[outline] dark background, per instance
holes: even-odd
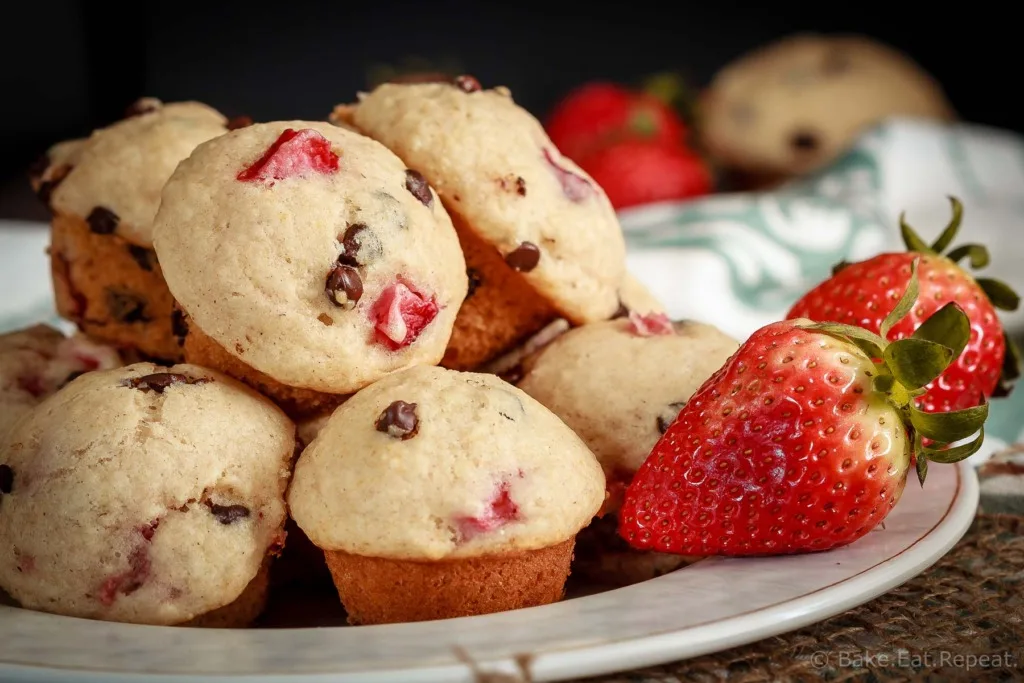
[[[37,2],[5,4],[0,119],[0,217],[46,217],[29,197],[24,167],[56,140],[80,136],[119,117],[129,102],[147,94],[166,100],[199,99],[229,115],[247,114],[258,120],[324,118],[336,102],[349,101],[383,67],[438,66],[475,74],[486,86],[508,85],[519,103],[541,116],[572,86],[596,78],[631,82],[656,71],[679,70],[696,86],[705,85],[718,68],[745,51],[796,31],[864,33],[901,48],[940,79],[964,119],[1024,131],[1024,103],[1019,96],[1020,27],[1008,14],[1011,4],[977,3],[911,10],[911,3],[816,3],[630,2],[626,3],[394,2],[359,3],[294,0],[285,3],[231,2]]]

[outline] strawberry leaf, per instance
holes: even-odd
[[[852,263],[844,260],[837,263],[833,266],[830,273],[834,276],[842,270],[847,267]]]
[[[909,390],[920,389],[935,379],[947,368],[954,357],[953,350],[946,346],[929,340],[916,338],[908,338],[891,342],[884,350],[884,359],[888,368],[897,381]]]
[[[918,455],[916,458],[916,471],[920,485],[923,487],[928,469],[928,460],[922,455]],[[916,448],[915,453],[922,453],[922,448]]]
[[[976,437],[968,443],[957,446],[937,448],[933,447],[924,447],[919,452],[917,458],[921,460],[926,458],[936,463],[949,464],[961,461],[969,457],[979,451],[984,441],[984,428],[980,428]]]
[[[1018,307],[1020,303],[1020,298],[1012,288],[998,280],[987,278],[978,278],[976,281],[996,308],[1007,311],[1015,311]]]
[[[917,433],[926,438],[945,444],[962,440],[976,434],[983,426],[988,416],[989,409],[988,404],[984,404],[961,410],[942,413],[927,413],[915,407],[909,407],[909,414],[911,422]],[[944,461],[932,459],[938,462]]]
[[[808,325],[806,329],[815,330],[854,344],[864,352],[871,360],[883,358],[883,350],[887,343],[882,337],[860,327],[838,323],[825,322]]]
[[[906,289],[895,307],[885,318],[882,322],[880,328],[880,334],[882,338],[887,338],[890,331],[893,326],[909,313],[916,301],[919,291],[919,281],[917,271],[918,271],[919,259],[915,258],[911,264],[911,272]]]
[[[952,207],[952,216],[947,226],[936,240],[931,246],[931,250],[938,254],[942,254],[954,240],[961,224],[963,212],[963,207],[961,202],[954,197],[949,196]]]
[[[873,390],[883,394],[888,394],[894,389],[895,379],[891,374],[879,374],[874,377],[872,381]]]
[[[901,233],[905,245],[909,251],[921,253],[931,253],[931,249],[917,234],[909,225],[905,219],[905,213],[901,213],[899,220]]]
[[[970,320],[964,311],[954,302],[949,302],[921,324],[913,334],[912,338],[925,340],[943,345],[952,350],[953,359],[958,358],[969,341],[971,331]]]
[[[985,246],[976,244],[961,245],[948,253],[947,258],[955,263],[959,263],[964,257],[968,257],[972,268],[979,269],[986,267],[990,261],[990,255],[988,250]]]

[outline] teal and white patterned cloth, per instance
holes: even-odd
[[[646,207],[624,213],[623,222],[629,248],[631,269],[667,306],[672,316],[706,321],[741,339],[762,326],[784,317],[790,306],[809,289],[829,276],[834,263],[863,259],[885,250],[903,250],[898,228],[899,214],[906,212],[907,219],[926,239],[937,235],[949,220],[949,194],[958,197],[965,205],[964,223],[957,243],[980,242],[989,245],[993,260],[984,275],[1002,279],[1024,294],[1024,138],[1008,132],[968,125],[944,125],[896,119],[865,134],[853,150],[829,168],[772,192],[716,195],[687,202]],[[1024,441],[1024,389],[1009,399],[992,402],[987,453],[1010,442]],[[1004,323],[1016,336],[1024,336],[1024,310],[1004,316]]]

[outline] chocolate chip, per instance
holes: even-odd
[[[799,131],[790,136],[790,144],[792,148],[802,153],[813,152],[818,149],[820,142],[817,136],[813,133],[806,131]]]
[[[467,268],[466,272],[468,280],[468,287],[466,297],[467,299],[472,296],[482,283],[483,279],[479,271],[473,268]]]
[[[417,171],[407,168],[405,185],[407,190],[423,204],[429,208],[433,206],[433,195],[429,186],[425,178]]]
[[[153,98],[144,97],[136,101],[126,108],[124,118],[129,118],[156,111],[161,107],[160,101]]]
[[[390,437],[405,440],[412,438],[417,434],[419,425],[416,410],[417,404],[398,400],[390,404],[381,414],[375,424],[376,430],[389,435]]]
[[[145,311],[146,304],[145,300],[139,296],[132,293],[114,290],[107,290],[107,305],[111,315],[116,320],[123,323],[143,323],[152,320]]]
[[[506,176],[499,179],[499,183],[502,189],[506,191],[513,191],[520,196],[526,196],[526,180],[520,176]]]
[[[515,183],[516,187],[516,192],[521,196],[526,196],[526,183],[524,178],[517,176]]]
[[[14,481],[14,471],[8,464],[0,464],[0,494],[9,494],[12,492]]]
[[[249,517],[250,513],[250,509],[242,505],[231,505],[225,506],[206,501],[206,503],[212,515],[223,525],[229,525],[239,520]]]
[[[630,311],[626,305],[620,299],[619,305],[611,319],[617,319],[624,318],[629,316]]]
[[[541,256],[539,248],[534,244],[530,242],[523,242],[520,246],[505,256],[506,263],[515,270],[521,272],[531,272],[538,264]]]
[[[110,210],[104,207],[96,207],[91,211],[86,220],[92,232],[96,234],[105,235],[111,234],[115,232],[119,223],[119,218],[117,214]]]
[[[130,255],[140,268],[148,272],[152,272],[156,262],[156,255],[154,251],[137,245],[128,244],[128,250]]]
[[[29,166],[28,172],[31,178],[36,179],[42,176],[50,166],[50,159],[48,154],[44,153]]]
[[[149,375],[133,378],[127,381],[127,386],[144,392],[153,391],[158,394],[162,394],[166,388],[177,384],[196,385],[207,384],[210,380],[204,377],[195,378],[176,373],[154,373]]]
[[[345,309],[350,309],[354,307],[361,297],[363,292],[363,285],[358,272],[354,267],[338,263],[330,272],[326,280],[325,291],[328,297],[335,305]]]
[[[85,371],[74,371],[69,374],[65,379],[60,386],[62,387],[66,386],[79,377],[85,374]]]
[[[469,93],[480,91],[482,87],[478,79],[470,75],[459,75],[453,79],[454,85],[464,92]]]
[[[252,118],[245,115],[230,118],[226,124],[227,129],[231,131],[247,127],[253,124],[254,122]]]
[[[686,406],[686,401],[669,404],[656,419],[656,425],[659,433],[664,434],[675,420],[678,416],[679,412]]]
[[[172,333],[177,339],[179,345],[183,345],[186,336],[188,335],[189,329],[187,321],[183,311],[177,308],[172,311],[171,322]]]
[[[383,255],[383,248],[375,233],[362,223],[357,223],[348,227],[341,239],[343,250],[337,261],[343,265],[356,266],[364,266],[376,260]]]

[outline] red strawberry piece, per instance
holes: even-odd
[[[542,151],[546,161],[556,177],[566,198],[575,203],[580,203],[593,196],[595,192],[591,182],[584,177],[564,167],[550,150],[546,148]]]
[[[638,93],[612,83],[597,82],[582,86],[565,97],[553,110],[547,120],[546,127],[549,136],[558,149],[571,159],[577,160],[612,142],[623,139],[645,139],[661,145],[674,146],[683,143],[686,130],[681,118],[665,102],[645,93]]]
[[[17,378],[17,383],[19,388],[37,399],[47,393],[47,388],[43,378],[37,375],[24,375]]]
[[[634,311],[630,311],[628,315],[629,325],[629,330],[634,334],[642,337],[674,334],[675,331],[670,318],[665,313],[651,313],[646,315],[642,315]]]
[[[236,179],[243,182],[283,180],[287,178],[307,176],[312,173],[329,174],[337,171],[339,167],[339,156],[332,151],[330,142],[317,131],[310,129],[295,130],[287,128],[264,154],[261,158],[238,174]]]
[[[954,302],[936,313],[920,335],[890,343],[880,336],[852,326],[803,320],[774,323],[757,331],[688,401],[629,484],[620,514],[620,533],[633,547],[686,555],[767,555],[825,550],[851,543],[878,526],[900,498],[912,459],[916,456],[918,476],[923,485],[929,460],[951,463],[976,453],[983,440],[983,432],[962,446],[945,446],[979,433],[988,414],[987,404],[954,413],[930,415],[916,408],[912,399],[947,367],[970,332],[966,314]],[[914,277],[896,313],[905,310],[918,294]],[[943,445],[934,449],[921,444],[925,436]]]
[[[884,333],[888,340],[908,338],[934,313],[949,302],[956,302],[966,313],[970,322],[971,334],[966,346],[955,362],[933,382],[919,399],[919,407],[928,412],[957,410],[976,405],[986,397],[1006,394],[1019,373],[1016,351],[1005,334],[996,309],[1015,310],[1020,298],[1003,283],[985,278],[975,279],[958,264],[965,256],[976,269],[988,264],[988,251],[981,245],[964,245],[943,254],[955,237],[961,223],[962,205],[952,198],[953,218],[936,242],[927,246],[901,218],[901,229],[909,252],[884,254],[853,264],[841,264],[830,278],[813,289],[792,307],[787,317],[848,323],[880,334],[883,320],[894,308],[901,292],[906,288],[914,259],[920,260],[920,293],[909,313]]]
[[[641,140],[626,140],[601,149],[581,159],[580,165],[606,193],[613,206],[618,209],[660,201],[685,199],[708,194],[712,189],[712,177],[707,165],[698,155],[681,146],[669,147],[653,141]]]
[[[413,343],[440,311],[434,297],[428,298],[411,288],[406,282],[400,280],[386,288],[371,309],[371,316],[374,322],[378,340],[392,350],[403,348]]]
[[[512,500],[510,493],[510,486],[508,482],[502,482],[489,502],[483,514],[473,517],[461,517],[456,520],[456,526],[461,541],[466,541],[479,534],[492,531],[520,518],[518,505]]]
[[[100,603],[106,606],[112,605],[119,595],[130,595],[143,586],[150,575],[151,569],[151,560],[149,552],[149,546],[159,522],[158,520],[135,529],[141,536],[141,542],[137,542],[128,558],[129,565],[128,569],[105,580],[101,586],[97,598]]]

